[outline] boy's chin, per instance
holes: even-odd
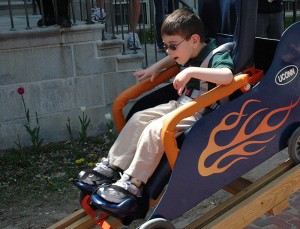
[[[176,63],[182,66],[186,64],[186,63],[189,61],[184,59],[186,58],[177,58],[175,61]]]
[[[182,61],[180,61],[176,60],[176,63],[180,65],[184,65],[186,63],[182,63]]]

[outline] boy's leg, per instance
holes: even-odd
[[[170,0],[163,0],[165,1],[158,0],[154,0],[155,10],[155,15],[156,31],[157,45],[159,49],[163,49],[163,43],[161,35],[161,27],[165,16],[168,12],[168,1]]]
[[[168,7],[168,12],[169,14],[173,12],[175,10],[179,8],[179,1],[177,0],[168,0],[168,4],[169,2]]]
[[[135,113],[126,124],[120,133],[117,139],[111,148],[108,155],[109,160],[111,164],[125,170],[128,168],[132,161],[136,152],[137,146],[139,144],[140,138],[145,128],[154,120],[158,119],[167,114],[175,109],[175,101],[171,101],[170,103],[164,104]]]
[[[163,123],[163,122],[169,115],[169,113],[178,107],[178,103],[176,101],[172,101],[168,104],[164,104],[163,106],[154,107],[163,109],[165,113],[168,109],[167,115],[162,116],[159,118],[152,121],[146,126],[139,139],[135,155],[129,167],[123,174],[121,178],[116,182],[110,186],[106,187],[100,187],[96,193],[106,200],[115,203],[120,203],[126,198],[131,197],[133,198],[142,196],[142,188],[141,183],[146,183],[156,168],[162,156],[164,151],[160,135]],[[188,128],[196,122],[196,118],[192,116],[185,119],[180,122],[176,127],[179,132],[184,130]],[[151,108],[150,111],[155,113],[155,109]]]
[[[140,1],[141,0],[130,0],[129,3],[129,32],[127,36],[127,47],[130,49],[141,49],[141,46],[142,48],[137,32],[136,34],[136,29],[140,15],[141,6]]]
[[[126,173],[132,177],[136,178],[144,183],[146,183],[153,173],[157,167],[162,157],[164,152],[164,148],[161,139],[161,132],[164,120],[170,115],[168,114],[160,118],[151,122],[145,129],[141,135],[137,147],[136,152],[132,161],[128,169],[123,173]],[[195,117],[191,116],[184,119],[176,126],[176,129],[179,133],[191,127],[196,121]]]
[[[48,16],[55,17],[54,8],[52,2],[52,0],[42,0],[43,8],[43,12],[45,17],[50,17]],[[38,6],[40,10],[41,13],[41,7],[40,0],[36,0]]]
[[[70,20],[69,11],[69,0],[57,0],[56,5],[57,3],[58,25],[60,25],[62,27],[67,28],[71,27],[72,24]]]
[[[268,35],[267,33],[268,38],[276,39],[280,39],[281,36],[284,30],[284,25],[283,14],[281,11],[280,13],[272,14],[270,16],[270,24],[268,30]]]
[[[261,13],[257,14],[257,21],[256,32],[256,36],[261,37],[267,37],[267,30],[269,23],[269,16],[268,14],[264,14]]]
[[[91,18],[92,22],[96,23],[100,22],[101,23],[105,23],[106,21],[105,3],[105,1],[103,0],[97,0],[96,4],[96,8],[92,8],[92,13]]]
[[[105,7],[104,8],[105,4],[105,1],[103,0],[98,0],[99,4],[99,8],[104,9]]]
[[[52,4],[52,0],[42,0],[43,7],[44,21],[41,19],[37,22],[37,26],[41,27],[41,26],[45,25],[46,26],[50,26],[56,24],[56,20],[53,3]],[[40,0],[36,0],[41,13],[41,5]]]
[[[158,106],[141,111],[134,114],[127,123],[121,132],[116,141],[112,147],[109,152],[109,161],[110,165],[115,166],[124,170],[128,168],[132,161],[135,156],[137,146],[140,142],[140,138],[145,129],[148,125],[174,110],[177,106],[177,101],[171,101],[167,104],[162,104]],[[141,196],[142,192],[142,186],[141,188],[142,181],[135,178],[124,172],[121,178],[110,186],[106,187],[101,187],[98,189],[97,194],[106,200],[111,202],[118,203],[122,202],[124,198],[126,198],[129,196]]]
[[[57,6],[58,16],[63,16],[67,18],[69,18],[69,0],[60,0],[56,1]]]
[[[140,0],[131,0],[129,3],[129,26],[130,32],[134,32],[135,34],[140,14],[141,5],[140,4]]]

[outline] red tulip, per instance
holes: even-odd
[[[19,87],[17,90],[17,92],[21,95],[23,95],[25,93],[25,89],[23,87]]]

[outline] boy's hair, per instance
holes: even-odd
[[[167,16],[164,21],[161,28],[161,32],[162,36],[167,35],[169,36],[174,35],[179,35],[185,38],[189,38],[194,34],[198,34],[200,37],[202,43],[204,39],[204,27],[202,21],[199,16],[192,11],[186,8],[179,8],[172,13]]]

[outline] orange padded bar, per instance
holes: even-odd
[[[164,122],[161,135],[163,143],[167,158],[172,169],[173,169],[179,152],[177,145],[176,139],[175,137],[177,133],[175,128],[178,123],[183,119],[187,117],[191,116],[196,112],[231,94],[235,91],[243,87],[247,84],[249,80],[249,76],[246,74],[242,74],[234,77],[233,81],[228,85],[223,85],[216,87],[208,92],[190,102],[185,104],[172,112],[170,116]]]
[[[119,133],[121,131],[124,126],[126,122],[122,109],[125,107],[129,100],[135,99],[145,92],[149,91],[156,87],[158,85],[169,80],[179,73],[180,69],[179,67],[175,66],[174,66],[165,70],[159,74],[156,78],[154,82],[150,82],[150,78],[141,82],[140,82],[125,90],[125,91],[118,95],[113,104],[112,108],[112,112],[115,125]]]

